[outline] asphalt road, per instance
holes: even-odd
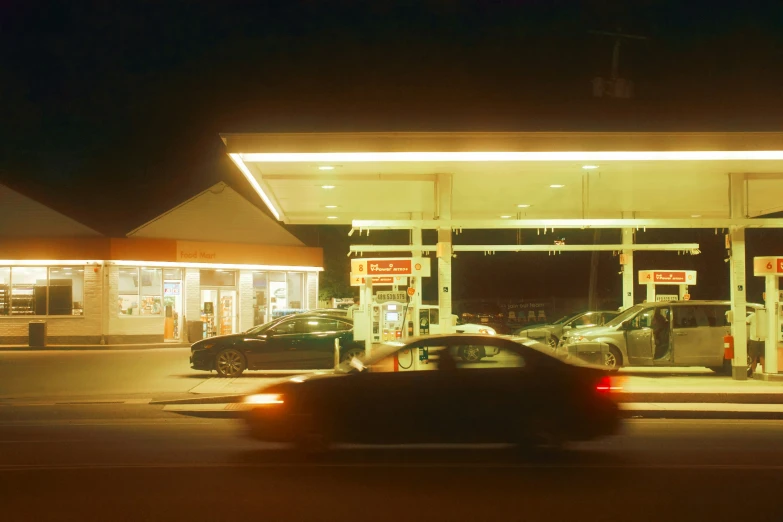
[[[236,421],[181,416],[151,405],[80,405],[76,406],[0,407],[0,519],[5,520],[128,520],[139,521],[196,520],[433,521],[490,520],[561,521],[783,520],[783,421],[704,421],[628,420],[622,436],[577,446],[568,451],[523,457],[506,447],[472,448],[342,448],[319,460],[308,461],[285,449],[262,445],[243,437],[241,427]]]

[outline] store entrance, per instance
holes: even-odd
[[[206,288],[202,288],[201,293],[202,317],[204,337],[212,337],[218,335],[228,335],[237,333],[238,320],[237,311],[237,291],[232,289]]]
[[[164,277],[163,300],[165,318],[164,325],[164,341],[177,341],[181,339],[182,321],[182,308],[183,304],[182,300],[183,294],[182,290],[183,286],[182,281],[182,269],[164,269],[163,273]]]

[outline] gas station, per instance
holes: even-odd
[[[645,243],[638,240],[646,229],[710,229],[725,237],[731,292],[732,317],[746,317],[745,231],[750,228],[783,228],[783,219],[763,217],[783,210],[783,133],[534,133],[517,133],[402,133],[222,134],[230,158],[277,219],[291,225],[351,225],[350,235],[370,234],[373,230],[409,230],[410,244],[382,245],[352,245],[348,254],[365,256],[352,260],[351,283],[361,288],[361,309],[355,313],[355,334],[371,351],[373,343],[422,333],[421,277],[438,277],[437,319],[429,311],[425,319],[443,333],[454,332],[451,301],[454,284],[451,277],[453,258],[458,252],[609,251],[619,254],[623,288],[623,309],[634,305],[634,251],[668,251],[674,254],[699,254],[698,243]],[[458,245],[452,237],[467,229],[535,229],[544,234],[561,229],[620,229],[620,244],[572,245]],[[781,340],[778,272],[762,272],[756,262],[754,274],[767,276],[767,315],[756,319],[767,323],[765,375],[778,374],[777,345]],[[674,294],[656,295],[656,285],[675,285],[678,299],[688,299],[688,286],[696,285],[696,273],[683,269],[639,272],[639,282],[647,286],[646,301],[674,298]],[[738,380],[747,379],[747,322],[730,321],[733,340],[732,377]],[[437,243],[423,245],[422,230],[437,230]],[[763,270],[783,270],[782,266],[769,260]],[[370,257],[381,252],[399,254],[395,259]],[[437,266],[432,271],[427,253],[437,253]],[[383,293],[372,292],[385,285]]]

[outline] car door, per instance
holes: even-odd
[[[490,360],[477,363],[467,363],[458,359],[456,372],[438,371],[448,377],[441,385],[448,391],[443,396],[442,412],[439,421],[442,431],[441,436],[449,442],[464,443],[502,442],[512,440],[519,428],[533,417],[532,407],[540,402],[535,399],[535,372],[531,372],[520,345],[498,338],[487,338],[482,340],[486,351],[497,350],[498,354]],[[459,346],[452,346],[452,351],[459,353]],[[459,340],[452,340],[450,345],[455,345]]]
[[[384,359],[378,360],[365,371],[347,376],[342,383],[337,383],[341,396],[333,398],[339,405],[332,414],[334,427],[339,431],[340,439],[349,442],[372,443],[432,443],[443,442],[443,408],[447,387],[442,382],[448,378],[436,371],[395,371],[392,362],[397,352],[390,352]],[[427,347],[433,358],[443,347],[433,340],[427,339],[400,349],[411,351]]]
[[[721,366],[723,358],[723,336],[725,331],[723,327],[723,313],[727,307],[723,307],[712,305],[684,304],[673,308],[673,343],[674,362],[679,365]]]
[[[326,369],[334,367],[335,339],[339,337],[338,324],[342,322],[333,317],[310,317],[299,323],[301,328],[299,341],[297,346],[299,369]]]
[[[653,357],[653,341],[652,318],[656,308],[650,307],[642,310],[635,316],[628,321],[628,326],[625,331],[626,349],[630,363],[634,365],[652,365]]]
[[[256,336],[246,338],[244,342],[249,348],[246,353],[250,367],[257,370],[272,369],[291,369],[296,368],[298,344],[301,336],[296,330],[302,326],[298,324],[299,319],[292,318],[280,322]]]

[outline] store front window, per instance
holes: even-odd
[[[271,319],[300,312],[305,310],[304,301],[304,273],[270,272],[268,276],[269,280],[269,287]]]
[[[49,268],[49,315],[84,315],[84,268],[74,267]]]
[[[5,316],[10,315],[10,267],[0,267],[0,316]]]
[[[0,316],[38,316],[55,315],[60,316],[83,315],[84,281],[84,267],[21,267],[0,267]]]
[[[124,315],[139,316],[143,315],[150,316],[160,316],[163,311],[163,297],[162,268],[143,268],[119,267],[118,291],[119,297],[119,314]]]

